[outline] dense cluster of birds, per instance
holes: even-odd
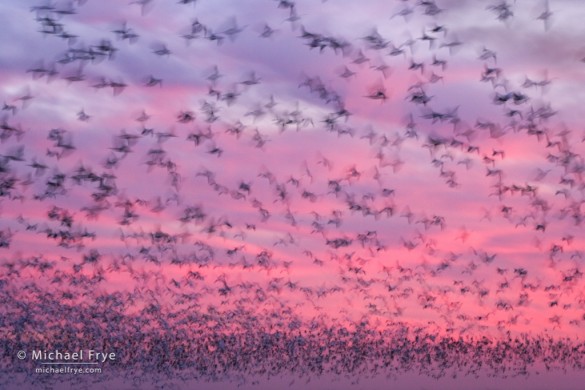
[[[576,337],[585,325],[582,224],[585,217],[584,136],[563,122],[547,95],[556,78],[527,76],[520,81],[507,76],[506,61],[495,49],[458,39],[457,27],[444,23],[450,11],[439,0],[395,1],[395,8],[364,34],[328,33],[302,9],[310,5],[290,0],[257,0],[272,19],[239,23],[248,16],[228,16],[219,24],[203,11],[206,1],[183,0],[169,6],[146,0],[116,5],[131,20],[109,25],[92,23],[89,2],[79,0],[65,3],[44,2],[28,9],[38,39],[54,53],[9,76],[15,85],[0,90],[4,101],[0,126],[0,361],[1,383],[51,384],[55,378],[33,374],[34,362],[17,360],[17,350],[93,348],[117,353],[121,359],[106,367],[97,381],[122,376],[128,383],[177,379],[230,380],[240,385],[253,378],[290,374],[305,378],[332,373],[352,381],[367,376],[417,372],[434,377],[488,373],[498,376],[528,374],[534,367],[585,368],[585,344]],[[472,85],[485,99],[479,114],[449,80],[464,72],[461,63],[474,70]],[[510,30],[520,5],[503,0],[491,2],[480,11]],[[150,40],[150,27],[170,14],[187,16],[190,21]],[[530,21],[548,35],[554,15],[546,1]],[[501,229],[506,236],[482,242],[483,229]],[[482,210],[461,210],[470,202],[468,193],[481,197]],[[294,89],[283,90],[281,78],[293,78]],[[267,62],[242,75],[241,66]],[[321,3],[324,8],[336,6],[332,0]],[[136,64],[139,55],[149,60]]]
[[[547,370],[585,369],[585,344],[549,335],[529,336],[509,336],[497,339],[484,336],[466,337],[439,336],[428,329],[396,323],[381,330],[373,329],[366,319],[349,327],[328,324],[320,318],[307,323],[287,310],[268,313],[274,324],[265,325],[265,321],[258,322],[258,315],[241,308],[226,312],[186,310],[178,313],[152,303],[135,315],[129,316],[122,295],[107,297],[85,308],[70,306],[66,309],[54,304],[58,297],[49,296],[39,301],[51,310],[59,311],[68,322],[65,326],[56,324],[49,326],[39,317],[25,328],[51,335],[51,341],[34,341],[35,348],[66,347],[72,350],[87,349],[88,341],[95,344],[90,348],[123,351],[114,362],[102,365],[102,374],[96,377],[59,375],[59,382],[69,382],[73,387],[90,388],[105,381],[105,388],[118,387],[120,383],[138,388],[187,388],[189,384],[222,381],[239,386],[254,386],[269,378],[285,378],[291,386],[302,386],[314,379],[329,375],[340,388],[344,382],[358,385],[366,379],[379,378],[390,381],[408,372],[437,379],[490,376],[500,378],[536,375]],[[3,384],[19,383],[24,375],[29,376],[27,382],[38,388],[55,386],[55,376],[29,375],[36,365],[28,363],[3,375]],[[22,345],[33,344],[23,333],[19,348],[11,341],[3,341],[3,347],[7,354],[15,354]],[[100,317],[108,325],[97,324],[93,317]],[[179,323],[171,323],[171,318],[183,318]],[[226,326],[234,330],[223,332]]]

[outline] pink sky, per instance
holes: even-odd
[[[442,0],[434,6],[412,1],[356,3],[348,0],[298,1],[289,9],[286,1],[198,1],[193,4],[153,1],[141,12],[140,4],[73,2],[74,15],[63,14],[67,3],[56,3],[41,11],[12,0],[0,5],[3,55],[0,59],[0,96],[4,102],[0,150],[0,183],[16,183],[0,197],[0,232],[6,244],[0,247],[0,296],[9,301],[0,334],[5,342],[14,342],[18,308],[70,292],[79,306],[117,294],[133,292],[135,300],[121,311],[128,319],[154,301],[164,308],[166,326],[151,324],[158,331],[178,334],[182,326],[180,311],[192,303],[200,315],[212,307],[223,314],[236,310],[254,312],[259,325],[279,322],[268,314],[281,311],[280,326],[290,326],[297,317],[307,330],[316,318],[324,326],[354,326],[367,319],[370,327],[380,332],[398,323],[451,337],[489,337],[494,340],[522,334],[535,337],[550,333],[579,344],[585,325],[582,267],[585,243],[582,233],[585,141],[580,115],[585,83],[582,20],[585,8],[572,0],[509,3],[513,16],[499,21],[505,2]],[[206,336],[239,328],[238,321],[225,320],[224,329],[208,328]],[[79,275],[104,278],[89,287],[75,283]],[[75,184],[80,166],[92,172],[94,179]],[[140,36],[133,43],[113,31],[124,27]],[[59,174],[64,174],[63,191],[47,190]],[[51,323],[62,321],[56,313],[34,308]],[[61,29],[77,38],[68,40],[43,30]],[[547,28],[540,17],[546,6],[552,13]],[[303,32],[311,33],[322,49],[311,47]],[[260,37],[266,23],[276,30],[271,37]],[[205,25],[206,33],[190,29],[195,20]],[[332,42],[348,42],[346,49],[332,50]],[[78,53],[97,58],[64,61]],[[162,85],[146,86],[150,76],[162,80]],[[411,17],[393,16],[404,9],[413,9]],[[50,80],[38,69],[57,71]],[[346,67],[356,74],[347,78],[340,77]],[[409,69],[411,63],[424,63],[423,70]],[[213,32],[224,38],[220,43],[209,39]],[[433,63],[433,58],[446,61],[445,69]],[[391,55],[392,47],[405,49],[403,54]],[[126,87],[116,91],[111,83],[122,83]],[[388,65],[385,77],[376,66]],[[33,162],[46,165],[46,170],[35,169]],[[154,53],[166,46],[168,56]],[[416,96],[431,100],[417,105]],[[67,80],[82,73],[82,81]],[[186,335],[194,343],[201,335]],[[182,36],[194,33],[188,44]]]

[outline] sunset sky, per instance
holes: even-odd
[[[69,304],[91,316],[91,303],[122,296],[133,298],[118,312],[135,322],[155,302],[165,319],[146,328],[195,340],[243,331],[237,313],[246,313],[263,329],[314,330],[338,327],[384,332],[398,325],[451,338],[561,337],[580,344],[585,325],[584,252],[585,129],[581,121],[585,82],[584,3],[574,0],[462,1],[232,0],[100,2],[95,0],[47,3],[11,0],[0,3],[0,97],[4,103],[0,136],[0,295],[6,304],[0,332],[3,342],[18,351],[21,329],[35,329],[20,317],[23,305],[52,325],[89,333],[58,313]],[[214,317],[218,324],[189,334],[184,308]],[[53,349],[50,338],[38,328],[30,337]],[[42,308],[42,296],[57,300],[55,308]],[[7,368],[21,363],[10,359]]]

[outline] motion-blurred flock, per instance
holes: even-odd
[[[579,125],[578,87],[585,69],[583,47],[571,47],[570,15],[585,11],[570,2],[418,0],[382,2],[256,0],[248,2],[202,0],[110,2],[76,0],[72,2],[5,2],[2,28],[0,160],[0,384],[88,380],[84,377],[35,375],[35,362],[17,359],[17,351],[94,349],[116,353],[119,359],[90,381],[120,380],[143,387],[179,379],[243,383],[285,374],[307,378],[329,374],[355,382],[368,376],[420,373],[433,377],[470,374],[517,375],[552,368],[583,368],[585,313],[583,272],[584,134]]]

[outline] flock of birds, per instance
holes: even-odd
[[[400,0],[364,34],[328,33],[305,12],[301,0],[258,0],[258,6],[273,19],[242,25],[234,15],[222,23],[206,21],[205,0],[181,0],[170,6],[147,0],[116,4],[116,15],[132,15],[123,23],[96,22],[86,10],[93,2],[80,0],[64,3],[43,2],[29,8],[37,41],[54,53],[13,74],[6,71],[11,88],[0,88],[3,103],[0,133],[0,329],[2,386],[53,384],[56,378],[34,374],[34,362],[17,359],[17,351],[99,349],[121,356],[90,383],[78,376],[58,379],[91,386],[110,378],[141,386],[193,380],[228,380],[239,386],[266,377],[290,374],[302,378],[332,374],[351,382],[370,376],[415,372],[435,377],[488,373],[499,376],[528,374],[538,368],[585,368],[585,345],[577,336],[585,325],[582,224],[585,218],[584,136],[565,123],[547,97],[556,77],[509,77],[497,50],[459,39],[439,0]],[[485,99],[486,113],[475,114],[470,101],[450,83],[463,72],[462,63],[474,65],[472,85]],[[511,31],[520,5],[503,0],[494,0],[479,8],[483,15]],[[546,0],[530,22],[549,35],[554,15]],[[189,17],[189,24],[156,27],[156,20],[174,15]],[[468,194],[485,207],[467,211]],[[537,154],[524,161],[518,150],[524,147]],[[505,236],[483,241],[494,229]],[[388,26],[405,30],[389,37]],[[289,90],[281,86],[288,77],[295,86]],[[242,76],[242,67],[260,64]],[[23,12],[23,3],[10,6]],[[333,0],[319,6],[335,7]]]

